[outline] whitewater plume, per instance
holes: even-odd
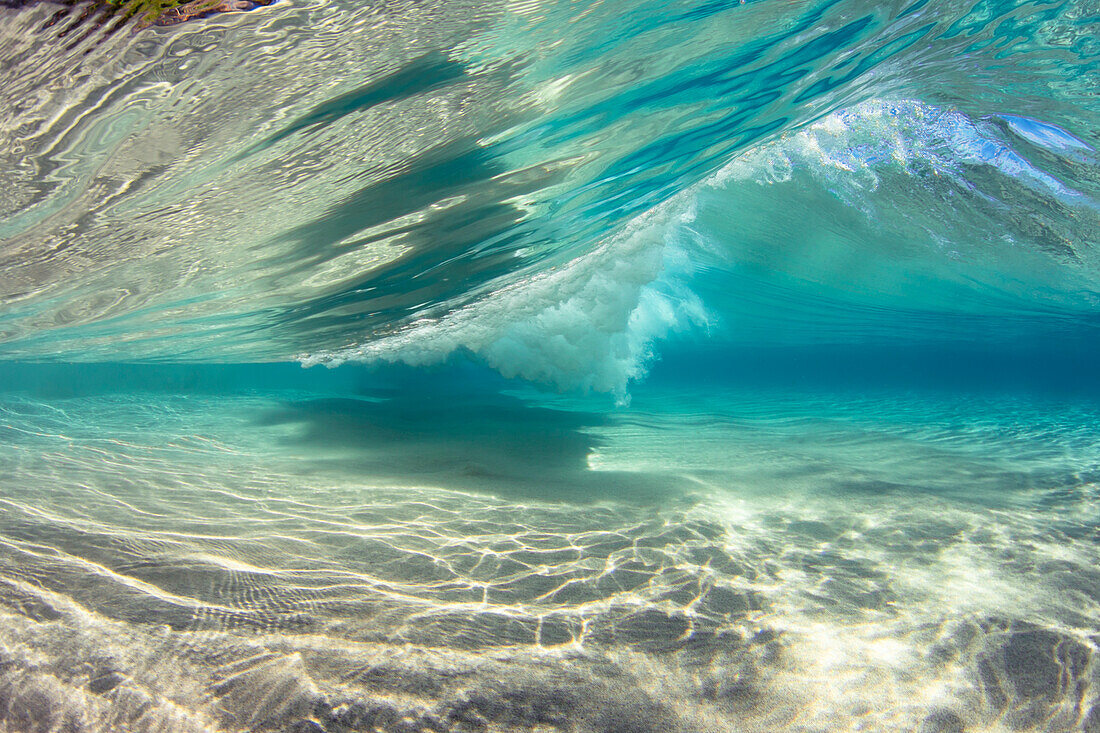
[[[466,307],[438,318],[416,321],[395,334],[340,351],[311,354],[300,358],[305,365],[326,364],[333,366],[350,361],[389,361],[421,366],[442,362],[457,351],[468,351],[507,377],[520,378],[564,389],[613,393],[621,400],[626,398],[628,382],[641,378],[654,355],[655,342],[673,331],[706,324],[707,316],[699,298],[685,285],[687,258],[668,244],[669,231],[683,218],[669,214],[676,206],[668,205],[635,221],[628,229],[586,255],[514,282]]]

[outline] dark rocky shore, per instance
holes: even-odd
[[[272,4],[275,0],[193,0],[186,2],[175,0],[93,0],[89,2],[80,2],[76,0],[61,0],[57,2],[41,0],[0,0],[0,7],[22,8],[40,4],[57,5],[58,9],[47,24],[47,28],[63,21],[70,23],[69,31],[88,25],[97,28],[106,27],[110,33],[124,26],[131,26],[135,31],[151,26],[170,26],[220,13],[246,11]]]

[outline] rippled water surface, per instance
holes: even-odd
[[[103,5],[0,1],[0,731],[539,732],[543,733],[1100,731],[1100,385],[1096,377],[1100,320],[1100,7],[1094,2],[858,2],[854,0],[387,2],[286,0],[161,27]]]
[[[1,236],[4,353],[19,357],[224,359],[251,360],[377,356],[412,359],[408,339],[442,354],[463,346],[499,363],[521,360],[496,354],[518,331],[561,332],[552,312],[575,305],[577,329],[650,338],[673,326],[700,320],[685,294],[668,295],[680,258],[719,269],[724,286],[811,310],[838,287],[868,297],[829,305],[843,316],[874,306],[892,323],[915,309],[1094,322],[1097,209],[1095,102],[1097,9],[1088,3],[893,4],[779,2],[672,4],[639,3],[357,4],[289,2],[179,26],[108,35],[67,33],[67,21],[45,27],[56,8],[44,3],[4,12]],[[641,344],[591,343],[575,359],[641,358]],[[685,218],[702,205],[717,231],[691,243]],[[628,325],[631,314],[646,310],[647,296],[672,301],[661,316]]]

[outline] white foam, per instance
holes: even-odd
[[[709,322],[705,307],[686,284],[692,266],[678,244],[692,218],[699,190],[745,180],[767,185],[789,180],[803,173],[823,181],[844,203],[874,219],[878,215],[867,193],[878,188],[885,173],[891,170],[926,176],[929,171],[965,184],[974,167],[991,167],[1048,195],[1079,202],[1084,197],[1034,166],[993,135],[991,128],[960,113],[913,101],[872,101],[829,115],[799,131],[789,133],[745,151],[708,180],[691,187],[637,219],[617,235],[570,262],[516,280],[472,304],[438,318],[423,318],[390,335],[345,349],[300,355],[304,365],[385,361],[420,366],[441,362],[456,352],[469,352],[506,376],[572,390],[609,392],[625,402],[629,383],[643,377],[654,357],[654,344],[675,330]]]
[[[991,166],[1041,192],[1078,203],[1088,198],[1039,169],[977,122],[962,113],[915,101],[871,101],[835,112],[804,128],[752,149],[738,156],[714,178],[717,185],[733,180],[751,180],[764,184],[790,180],[794,168],[807,170],[815,176],[829,179],[833,187],[854,193],[877,188],[879,180],[876,172],[892,166],[912,171],[918,163],[940,175],[966,180],[963,164]],[[1066,133],[1060,140],[1064,147],[1074,139]],[[1055,126],[1043,125],[1043,131],[1056,130]],[[1032,129],[1038,129],[1041,123],[1030,121]]]
[[[565,389],[608,392],[625,402],[629,383],[643,376],[654,357],[654,342],[672,332],[708,320],[701,301],[683,282],[688,265],[685,256],[669,244],[671,230],[681,222],[676,200],[649,212],[594,250],[559,267],[543,271],[508,285],[471,305],[436,319],[422,319],[393,335],[347,349],[300,356],[303,365],[325,364],[332,367],[348,361],[387,361],[419,366],[438,363],[457,351],[468,351],[510,379],[516,377]]]

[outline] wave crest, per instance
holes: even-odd
[[[626,400],[628,382],[642,378],[654,357],[654,342],[677,330],[706,323],[709,318],[700,299],[683,282],[690,265],[684,253],[669,244],[669,230],[681,221],[672,203],[650,213],[600,247],[561,266],[523,278],[473,304],[435,319],[421,319],[395,334],[346,349],[304,355],[299,358],[305,365],[384,361],[420,366],[441,362],[456,352],[467,351],[509,378],[518,378],[568,389],[614,393],[619,400]]]

